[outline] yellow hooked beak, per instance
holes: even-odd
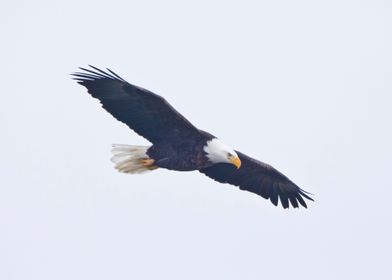
[[[229,156],[229,160],[238,170],[241,166],[241,161],[239,157],[235,156],[231,156],[230,158]]]

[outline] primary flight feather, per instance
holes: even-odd
[[[91,69],[79,68],[83,71],[72,74],[76,81],[87,88],[89,94],[100,101],[104,109],[137,133],[151,142],[151,146],[113,145],[113,155],[112,160],[119,171],[125,173],[140,173],[160,168],[179,171],[188,171],[197,170],[220,183],[227,183],[238,186],[240,189],[250,191],[270,200],[276,206],[279,200],[284,208],[303,206],[307,207],[305,199],[313,200],[308,193],[300,188],[284,175],[269,165],[254,159],[229,147],[214,136],[197,128],[177,111],[162,97],[147,90],[129,83],[107,68],[106,72],[90,65]]]

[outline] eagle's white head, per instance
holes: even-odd
[[[215,163],[229,163],[234,165],[238,169],[239,169],[241,165],[241,161],[236,152],[231,148],[216,138],[213,139],[208,141],[207,141],[206,145],[203,148],[210,162]]]

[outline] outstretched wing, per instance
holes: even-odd
[[[133,130],[153,143],[178,137],[191,137],[193,133],[199,133],[197,128],[192,125],[188,120],[179,113],[162,97],[147,90],[131,84],[127,82],[109,69],[105,72],[97,68],[90,65],[93,70],[80,68],[83,72],[79,72],[72,74],[74,79],[80,84],[86,87],[89,93],[95,98],[99,99],[103,108],[111,114],[118,120],[124,123]]]
[[[200,172],[217,181],[223,183],[227,183],[238,186],[242,190],[246,190],[258,194],[266,199],[270,199],[272,203],[276,206],[278,205],[278,200],[279,198],[283,208],[289,208],[290,203],[294,208],[298,208],[300,203],[303,207],[307,208],[304,198],[314,201],[307,193],[291,181],[284,175],[269,165],[254,159],[239,152],[237,152],[242,164],[240,168],[236,169],[233,165],[224,163],[219,163],[207,168],[199,170]]]

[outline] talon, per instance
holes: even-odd
[[[140,162],[144,167],[152,167],[155,161],[152,159],[141,159]]]

